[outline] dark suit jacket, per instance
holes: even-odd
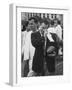
[[[39,31],[38,32],[32,33],[31,36],[31,40],[32,44],[35,48],[35,53],[33,59],[33,63],[32,68],[35,72],[40,73],[43,71],[43,66],[44,52],[44,48],[43,50],[44,44],[44,40],[45,42],[44,37],[42,37]]]
[[[44,37],[42,37],[39,31],[31,34],[31,42],[32,42],[32,44],[35,47],[35,53],[33,58],[33,64],[32,64],[32,68],[34,71],[38,73],[42,73],[43,72],[43,66],[44,64],[43,63],[44,63],[44,42],[45,42],[45,40]],[[56,49],[57,49],[57,44],[55,39],[55,42],[51,42],[47,38],[46,51],[49,46],[55,46]],[[46,55],[46,62],[48,59],[47,55]],[[55,38],[56,39],[56,38]]]

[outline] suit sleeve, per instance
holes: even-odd
[[[37,35],[37,33],[32,33],[31,36],[31,40],[32,44],[35,48],[39,48],[43,46],[44,44],[44,40],[45,42],[44,37],[39,36],[41,35]]]

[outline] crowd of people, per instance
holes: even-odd
[[[21,50],[21,54],[22,58],[21,57],[22,69],[21,67],[22,71],[22,77],[26,77],[39,76],[45,76],[46,72],[47,69],[47,73],[50,75],[54,75],[55,73],[55,59],[57,55],[62,55],[63,43],[63,26],[61,26],[60,21],[58,19],[50,20],[45,18],[43,19],[37,16],[36,16],[34,17],[29,18],[29,20],[24,22],[24,23],[21,36],[21,46],[22,46]]]

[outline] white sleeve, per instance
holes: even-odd
[[[54,42],[54,41],[50,33],[54,33],[53,32],[52,28],[48,28],[47,32],[48,30],[47,38],[51,41],[49,42]]]
[[[54,42],[54,41],[50,33],[49,34],[48,32],[47,37],[50,41],[50,42]]]
[[[61,41],[62,39],[62,29],[60,25],[58,25],[57,30],[57,34],[60,39]]]
[[[25,40],[24,49],[24,60],[28,60],[29,58],[29,47],[30,37],[28,33]]]

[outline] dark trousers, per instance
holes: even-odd
[[[47,56],[46,59],[46,61],[48,72],[53,73],[55,72],[55,56]]]

